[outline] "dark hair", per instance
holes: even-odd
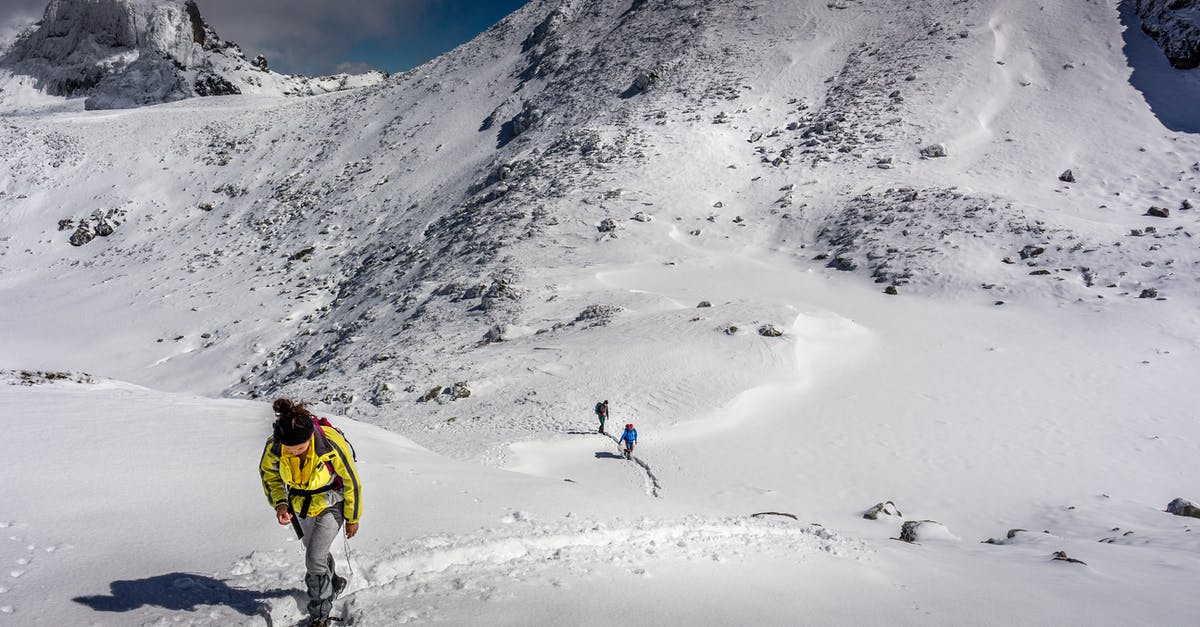
[[[314,416],[302,403],[280,397],[273,402],[273,409],[277,417],[274,426],[276,440],[287,445],[295,445],[307,440],[312,435]]]

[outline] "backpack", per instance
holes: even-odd
[[[325,428],[334,429],[350,447],[353,461],[358,462],[355,449],[353,445],[342,430],[334,425],[325,417],[314,418],[315,428],[320,429],[324,436]]]

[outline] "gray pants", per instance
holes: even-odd
[[[336,576],[333,557],[330,550],[341,529],[344,518],[340,505],[327,509],[317,516],[299,520],[304,534],[302,541],[306,550],[306,571],[305,582],[309,598],[308,609],[310,616],[317,618],[328,617],[332,607],[333,595],[332,578]]]

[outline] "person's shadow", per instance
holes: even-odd
[[[623,455],[620,455],[605,451],[600,452],[596,452],[594,456],[598,459],[624,459]]]
[[[145,606],[155,606],[178,611],[195,611],[198,606],[226,606],[246,616],[260,615],[266,619],[268,625],[272,624],[269,609],[263,600],[291,596],[295,591],[280,589],[260,592],[229,587],[225,582],[206,576],[189,573],[171,573],[138,580],[120,580],[110,583],[111,594],[107,596],[90,596],[74,597],[74,601],[101,612],[129,612]]]

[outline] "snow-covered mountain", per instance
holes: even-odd
[[[83,99],[87,109],[127,108],[174,101],[192,97],[243,94],[312,94],[378,82],[383,76],[378,72],[356,77],[343,75],[313,79],[270,72],[268,59],[260,55],[249,61],[238,45],[221,39],[203,19],[195,0],[50,0],[41,21],[18,38],[0,58],[0,90],[17,94],[0,93],[0,100],[10,109],[27,103],[18,99],[22,91],[36,90],[51,96]]]
[[[1142,28],[1134,3],[917,0],[900,9],[885,0],[534,0],[471,42],[417,69],[362,89],[293,100],[247,94],[102,113],[21,108],[0,121],[0,368],[90,372],[101,384],[5,391],[5,408],[39,408],[20,424],[30,456],[52,467],[85,442],[54,448],[35,426],[58,417],[84,434],[95,403],[109,420],[179,414],[250,439],[265,397],[285,393],[402,434],[417,444],[371,430],[364,482],[384,487],[358,562],[367,570],[354,596],[361,620],[520,624],[642,622],[667,598],[664,624],[816,622],[1169,624],[1200,609],[1185,587],[1196,575],[1194,525],[1161,510],[1175,497],[1200,498],[1200,434],[1195,426],[1191,374],[1198,365],[1200,146],[1197,73],[1175,68]],[[196,569],[256,590],[291,586],[292,547],[276,547],[265,537],[223,542]],[[643,435],[638,464],[618,463],[588,412],[601,397],[613,400],[613,423],[636,422]],[[155,464],[196,454],[150,428]],[[609,576],[631,601],[611,615],[592,587]],[[923,544],[896,543],[902,520],[928,523]],[[890,499],[907,515],[866,522],[862,510]],[[108,580],[138,580],[171,566],[138,562]],[[232,467],[250,453],[226,451],[215,438],[203,448]],[[814,526],[745,519],[758,512],[787,512]],[[34,599],[32,583],[0,603],[18,613]],[[240,511],[250,484],[218,516],[253,525]],[[287,600],[264,600],[275,620],[296,618]],[[41,521],[36,499],[9,526]],[[135,621],[172,620],[166,610],[144,609]],[[132,510],[158,497],[148,492],[120,500]],[[1088,564],[1052,559],[1059,550]],[[149,523],[178,527],[166,513]]]

